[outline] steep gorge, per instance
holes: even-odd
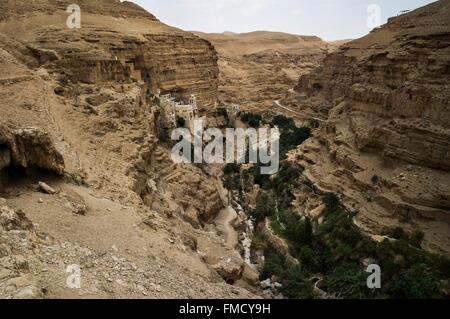
[[[243,110],[258,112],[272,111],[274,105],[274,101],[284,98],[295,84],[300,75],[306,74],[319,65],[328,52],[333,50],[337,47],[314,36],[305,36],[274,32],[257,31],[239,34],[228,32],[217,34],[211,34],[196,32],[195,34],[211,42],[218,52],[220,73],[219,80],[219,99],[223,102],[240,104]]]
[[[158,140],[155,124],[158,113],[158,102],[151,98],[156,91],[170,92],[179,99],[195,94],[201,107],[211,107],[217,99],[217,54],[210,43],[191,34],[162,24],[155,17],[134,5],[117,1],[80,1],[82,29],[69,29],[66,25],[68,1],[39,0],[30,3],[23,1],[2,1],[0,5],[0,166],[2,177],[0,188],[0,296],[7,298],[59,298],[63,297],[124,298],[217,298],[256,297],[249,290],[258,292],[258,283],[254,273],[244,272],[245,263],[237,251],[227,246],[212,221],[225,205],[214,182],[203,170],[193,166],[173,167],[167,146]],[[75,264],[81,268],[82,285],[78,290],[66,287],[66,266]],[[29,221],[31,227],[13,227],[26,223],[21,220]]]
[[[354,222],[372,235],[386,235],[386,229],[401,227],[411,232],[416,229],[425,232],[425,248],[446,254],[450,253],[450,140],[449,118],[450,114],[450,1],[442,0],[407,14],[390,19],[387,24],[373,31],[365,37],[342,46],[338,51],[326,57],[322,66],[301,78],[296,88],[300,98],[295,102],[298,112],[317,116],[326,120],[308,141],[290,158],[305,168],[304,177],[322,192],[334,192],[340,194],[345,205],[350,211],[358,212]],[[297,203],[307,214],[315,211],[319,203],[316,196],[305,188],[297,193]]]

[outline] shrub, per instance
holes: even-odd
[[[379,180],[379,177],[376,175],[374,175],[371,179],[372,183],[374,184],[378,184]]]
[[[273,178],[271,182],[271,186],[278,195],[281,195],[291,188],[289,187],[297,181],[300,175],[299,170],[295,167],[288,163],[283,163],[278,174]]]
[[[235,174],[239,174],[240,172],[240,165],[236,163],[228,163],[223,169],[224,174],[226,175]]]
[[[411,237],[412,244],[417,247],[421,247],[422,242],[425,236],[425,235],[422,231],[418,230],[414,230]]]
[[[437,256],[435,255],[431,257],[430,265],[435,271],[438,276],[445,278],[450,278],[450,259],[444,256]]]
[[[365,297],[371,293],[367,287],[367,273],[363,272],[356,264],[352,263],[342,263],[328,276],[326,281],[328,289],[332,292],[336,294],[341,297],[349,299],[359,299]]]
[[[265,259],[262,271],[261,272],[260,278],[262,279],[266,279],[271,277],[274,275],[279,277],[283,277],[284,275],[284,263],[280,256],[274,251],[274,250],[270,249],[266,251],[265,252]]]
[[[243,122],[247,124],[251,127],[256,128],[260,127],[262,121],[262,117],[261,115],[248,112],[243,112],[245,113],[241,113],[240,117],[242,121]]]
[[[229,190],[239,190],[240,188],[240,180],[239,175],[225,175],[223,183],[224,187]]]
[[[292,129],[296,128],[295,121],[291,118],[289,118],[283,115],[278,115],[273,118],[272,123],[274,126],[278,126],[281,129]]]
[[[408,238],[408,237],[405,232],[403,228],[399,227],[395,227],[390,233],[390,237],[391,237],[398,240],[407,240]]]
[[[265,218],[274,215],[276,210],[275,205],[275,201],[273,197],[267,193],[265,192],[260,192],[257,197],[256,203],[256,207],[253,211],[252,214],[255,219],[257,223],[264,221]]]
[[[222,116],[228,121],[229,119],[227,110],[224,108],[220,108],[216,110],[216,115],[218,116]]]
[[[435,297],[439,295],[437,282],[435,278],[428,273],[427,273],[425,265],[421,264],[415,265],[409,270],[401,275],[399,280],[395,284],[392,290],[392,297],[399,299],[427,299]]]
[[[311,129],[308,127],[302,127],[298,128],[295,123],[294,119],[281,115],[273,117],[272,124],[280,129],[281,136],[280,137],[280,153],[282,158],[284,158],[288,152],[295,148],[302,143],[311,136]]]
[[[289,268],[283,272],[283,293],[290,298],[307,297],[310,286],[304,279],[309,276],[307,272],[323,274],[327,285],[327,291],[345,298],[425,298],[442,297],[440,286],[450,278],[450,260],[442,256],[438,256],[427,252],[420,248],[420,244],[423,239],[423,233],[417,230],[410,236],[400,227],[387,231],[390,236],[398,239],[394,241],[386,240],[380,243],[375,242],[365,235],[361,231],[353,222],[353,216],[342,209],[338,196],[332,193],[327,194],[323,197],[323,201],[327,207],[324,222],[319,226],[316,234],[313,233],[311,221],[307,219],[303,221],[298,220],[290,207],[290,198],[288,192],[276,191],[280,221],[287,227],[283,234],[287,239],[292,253],[301,261],[303,269],[294,269]],[[359,265],[360,258],[374,258],[382,268],[382,289],[372,290],[366,287],[368,275]],[[281,172],[278,177],[281,181],[285,178]],[[272,187],[278,183],[274,182]]]
[[[291,299],[299,299],[312,298],[313,296],[312,283],[308,280],[307,276],[303,273],[301,268],[299,266],[295,267],[287,268],[283,277],[282,284],[281,292],[287,297]]]
[[[313,240],[313,234],[312,225],[310,220],[311,219],[307,218],[303,221],[288,221],[286,224],[286,236],[295,252],[299,254],[304,246],[310,246]]]
[[[300,249],[299,256],[299,257],[302,263],[302,265],[312,272],[320,271],[320,256],[318,256],[317,252],[314,250],[309,246],[304,246]]]
[[[340,201],[337,195],[333,193],[328,193],[324,195],[323,201],[326,206],[328,211],[335,211],[340,205]]]
[[[261,174],[261,165],[259,164],[254,164],[248,171],[249,175],[252,175],[254,184],[260,185],[261,187],[262,188],[266,190],[270,190],[272,186],[271,182],[270,175],[265,175]]]
[[[264,239],[258,231],[255,231],[255,232],[252,238],[251,249],[254,250],[261,250],[265,251],[267,248],[267,244]]]

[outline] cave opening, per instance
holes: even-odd
[[[20,165],[8,165],[10,166],[3,167],[0,171],[0,193],[5,192],[11,188],[20,188],[29,186],[31,184],[35,184],[41,181],[49,183],[57,181],[62,177],[47,169],[33,165],[34,166],[24,167]]]

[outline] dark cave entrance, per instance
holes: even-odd
[[[47,169],[39,167],[34,165],[26,168],[22,166],[18,165],[10,165],[0,170],[0,193],[5,192],[9,189],[14,188],[20,188],[29,186],[31,184],[36,184],[40,181],[49,183],[57,181],[62,177]]]

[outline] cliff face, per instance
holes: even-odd
[[[391,19],[387,25],[366,37],[346,45],[337,53],[327,57],[322,68],[308,76],[301,77],[297,90],[323,96],[329,103],[329,110],[337,99],[344,98],[351,116],[351,123],[358,148],[380,151],[384,156],[402,159],[411,163],[446,170],[450,170],[450,141],[448,133],[450,116],[450,26],[448,1],[442,1],[417,12]]]
[[[228,32],[220,34],[195,33],[201,37],[213,43],[219,54],[220,80],[219,87],[219,97],[223,102],[239,103],[244,110],[253,109],[258,112],[270,110],[274,105],[274,101],[285,97],[287,93],[296,83],[300,75],[307,73],[319,65],[322,60],[333,46],[316,37],[295,35],[283,33],[259,31],[249,33],[237,34]]]
[[[136,78],[140,78],[147,82],[153,91],[171,92],[180,99],[186,99],[192,94],[197,95],[199,104],[206,107],[214,105],[217,95],[218,78],[217,55],[213,47],[210,43],[191,34],[162,24],[152,15],[132,3],[115,1],[78,1],[81,11],[81,29],[69,29],[66,25],[66,20],[69,15],[66,10],[71,1],[40,0],[31,3],[11,1],[2,2],[0,8],[3,13],[0,24],[0,32],[25,42],[30,49],[38,56],[41,64],[48,64],[47,68],[66,74],[70,81],[89,83],[112,80],[124,81],[128,79],[131,71]]]
[[[224,205],[214,178],[193,165],[171,166],[170,151],[154,136],[160,105],[148,90],[172,91],[181,98],[196,94],[201,107],[213,106],[217,93],[217,54],[208,42],[186,32],[163,25],[152,16],[134,5],[112,1],[77,1],[81,8],[82,28],[71,30],[66,27],[66,1],[0,1],[0,239],[0,298],[212,298],[255,297],[242,286],[248,275],[241,271],[232,274],[237,286],[231,286],[228,270],[231,265],[240,271],[246,264],[235,248],[226,246],[212,222]],[[82,270],[82,288],[73,290],[66,287],[66,266],[76,263]],[[232,259],[233,263],[220,263]]]
[[[116,0],[97,0],[95,1],[83,0],[75,2],[81,7],[83,12],[88,13],[104,14],[116,17],[131,18],[138,17],[158,21],[155,16],[139,7],[139,6],[131,2]],[[56,13],[54,11],[66,11],[68,5],[72,4],[73,2],[54,0],[42,0],[24,1],[4,0],[1,5],[2,11],[1,20],[13,17],[15,18],[23,17],[25,13],[30,13],[43,12],[51,15]]]
[[[450,37],[450,0],[437,2],[415,11],[389,20],[387,24],[375,30],[365,37],[342,46],[338,51],[326,57],[322,66],[300,79],[296,89],[306,99],[297,105],[301,108],[310,108],[320,117],[326,119],[321,128],[299,151],[297,158],[306,169],[305,176],[324,191],[333,191],[341,193],[349,209],[360,212],[354,221],[371,233],[378,234],[385,228],[400,225],[407,229],[418,228],[426,232],[429,248],[450,252],[448,233],[450,218]],[[312,209],[312,202],[302,204]]]

